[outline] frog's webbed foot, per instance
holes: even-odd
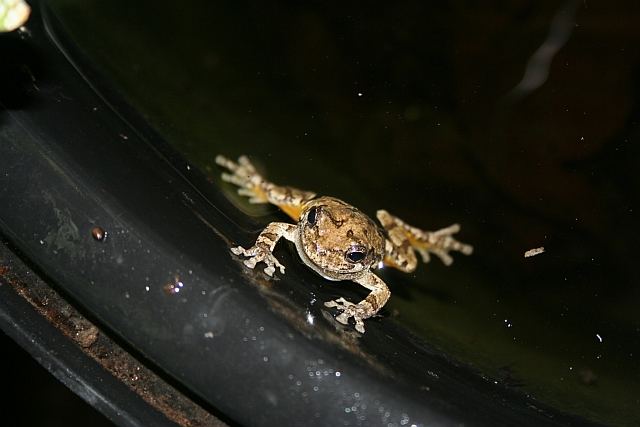
[[[248,157],[243,155],[239,157],[237,163],[219,154],[215,159],[217,164],[229,170],[232,173],[223,173],[221,178],[225,181],[238,186],[238,194],[249,197],[250,203],[269,203],[268,197],[264,189],[265,181],[262,176],[258,173]]]
[[[389,289],[383,281],[373,273],[369,272],[353,281],[363,286],[371,291],[365,299],[356,304],[348,301],[343,298],[339,298],[333,301],[325,302],[325,307],[336,308],[342,312],[336,318],[337,322],[347,325],[349,318],[353,318],[355,322],[355,329],[361,333],[365,332],[364,324],[363,320],[374,316],[385,304],[389,298],[390,294]]]
[[[231,249],[231,252],[237,255],[241,255],[247,257],[243,262],[248,268],[254,269],[257,263],[262,262],[266,264],[264,271],[267,275],[272,276],[277,267],[283,275],[285,272],[285,268],[268,249],[258,245],[256,245],[248,249],[243,248],[241,245]]]
[[[426,246],[422,247],[418,246],[416,248],[422,259],[426,263],[430,261],[430,252],[439,257],[445,265],[452,265],[453,259],[448,252],[456,251],[466,255],[472,254],[473,248],[471,245],[465,244],[455,239],[452,235],[460,231],[460,224],[452,224],[451,226],[432,232],[426,232],[425,235]]]
[[[269,224],[260,234],[251,248],[246,249],[240,245],[230,250],[236,255],[241,255],[249,258],[243,261],[247,267],[254,269],[257,263],[262,262],[268,266],[263,270],[267,275],[272,276],[277,267],[283,275],[286,269],[275,257],[272,253],[277,242],[282,237],[290,241],[295,241],[295,237],[297,229],[296,225],[285,223],[274,222]]]
[[[335,300],[326,302],[323,304],[327,307],[332,308],[336,308],[342,313],[334,318],[341,324],[348,325],[348,319],[353,318],[355,322],[355,329],[359,332],[364,334],[365,331],[363,319],[370,317],[370,313],[367,313],[366,307],[361,306],[348,301],[341,297]]]
[[[450,265],[453,261],[450,251],[457,251],[469,256],[473,251],[473,246],[459,242],[452,235],[460,231],[459,223],[436,231],[426,231],[412,226],[383,210],[378,210],[377,217],[387,233],[388,238],[385,247],[385,264],[399,269],[406,272],[410,272],[414,270],[417,264],[417,260],[414,250],[418,252],[425,263],[430,261],[430,253],[438,256],[445,265]]]

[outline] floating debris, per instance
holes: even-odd
[[[91,229],[91,233],[93,238],[98,241],[102,242],[106,239],[107,235],[107,233],[103,228],[96,226]]]
[[[543,247],[537,247],[539,248],[535,248],[528,250],[524,253],[524,257],[526,258],[534,256],[541,254],[545,252],[545,248]]]

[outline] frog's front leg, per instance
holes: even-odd
[[[450,265],[454,260],[448,253],[452,251],[457,251],[469,256],[473,251],[473,246],[462,243],[451,236],[460,230],[460,226],[456,224],[433,232],[427,231],[411,226],[384,210],[379,210],[376,216],[387,232],[388,238],[386,242],[384,264],[409,273],[415,269],[417,262],[414,250],[418,251],[425,263],[430,261],[430,253],[434,254],[440,258],[445,265]]]
[[[336,320],[344,325],[348,324],[348,319],[352,317],[355,322],[355,329],[361,333],[365,332],[363,320],[373,316],[385,305],[390,296],[390,292],[386,284],[377,276],[370,272],[366,272],[364,275],[353,281],[371,290],[370,294],[363,300],[356,304],[348,301],[343,298],[339,298],[333,301],[325,302],[325,307],[334,307],[343,313],[336,316]]]
[[[217,164],[227,169],[231,173],[222,173],[222,179],[238,186],[238,194],[249,197],[249,202],[254,204],[269,203],[277,206],[293,219],[298,221],[303,205],[308,201],[316,197],[315,193],[302,190],[287,186],[278,186],[266,180],[257,172],[255,168],[249,160],[247,156],[239,156],[237,163],[223,156],[218,155],[215,160]]]
[[[263,270],[267,275],[272,276],[277,266],[282,274],[284,274],[285,268],[275,257],[272,252],[279,239],[283,237],[290,241],[295,242],[297,228],[294,224],[271,222],[259,235],[254,245],[249,250],[240,246],[230,249],[234,254],[249,257],[243,262],[246,266],[253,269],[257,263],[264,262],[267,267]]]

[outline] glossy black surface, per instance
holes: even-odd
[[[2,351],[3,370],[1,377],[5,391],[0,407],[0,417],[4,426],[110,426],[114,425],[110,420],[121,426],[136,427],[151,425],[169,427],[176,425],[146,404],[142,399],[93,360],[35,310],[14,288],[11,279],[30,284],[40,280],[4,243],[0,241],[0,255],[3,271],[0,281],[0,340]],[[99,411],[93,410],[79,398],[81,398]],[[27,350],[21,350],[15,343]]]
[[[575,80],[595,63],[563,73],[558,67],[538,94],[517,83],[528,58],[555,23],[587,22],[580,46],[599,46],[590,37],[603,15],[597,19],[577,3],[514,8],[485,14],[460,13],[455,4],[430,8],[410,2],[384,12],[305,7],[189,9],[175,19],[194,24],[175,27],[177,37],[130,45],[120,56],[129,60],[124,66],[106,62],[129,98],[191,163],[181,157],[93,74],[57,26],[46,20],[58,46],[40,29],[39,15],[29,27],[32,37],[13,37],[4,48],[17,53],[11,92],[0,120],[4,176],[2,230],[72,298],[161,369],[236,422],[261,425],[305,420],[309,424],[465,423],[470,425],[579,423],[558,413],[558,408],[604,422],[632,423],[639,408],[634,386],[637,321],[631,311],[638,298],[630,238],[635,201],[633,165],[638,150],[628,142],[637,134],[635,99],[628,78],[638,60],[631,35],[596,39],[621,48],[608,56],[616,75],[578,86]],[[266,222],[284,218],[273,210],[252,207],[217,185],[219,171],[210,167],[215,153],[256,155],[275,180],[347,199],[369,213],[384,207],[416,225],[430,227],[462,222],[462,239],[476,245],[476,254],[447,269],[433,262],[410,276],[384,271],[394,295],[382,318],[370,320],[364,337],[333,323],[321,303],[340,295],[356,300],[364,293],[353,285],[327,283],[306,269],[286,244],[275,250],[288,272],[274,280],[247,270],[228,253],[229,244],[249,244]],[[101,21],[123,40],[145,25],[162,28],[169,20],[144,20],[144,9],[113,10]],[[203,39],[196,13],[212,21],[219,37]],[[202,55],[170,61],[188,39]],[[590,96],[594,90],[610,92],[618,109]],[[548,253],[524,260],[523,251],[544,244]],[[290,23],[294,36],[271,29],[278,18]],[[93,238],[91,230],[98,225],[108,233],[103,242]],[[235,23],[245,17],[256,31],[245,33]],[[531,31],[513,43],[504,35],[517,34],[520,26]],[[190,71],[158,83],[182,65]],[[521,52],[520,61],[499,61],[513,51]],[[158,52],[149,63],[139,46]],[[480,27],[475,45],[464,34]],[[104,44],[96,55],[104,60],[111,51]],[[510,71],[511,81],[495,80],[493,76]],[[75,69],[55,51],[62,47]],[[501,38],[490,39],[491,30],[504,30]],[[74,28],[90,23],[84,16]]]

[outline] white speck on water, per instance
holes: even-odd
[[[213,332],[209,331],[204,334],[205,339],[206,338],[213,338],[214,336]]]
[[[336,377],[340,377],[341,376],[341,372],[340,371],[336,371],[335,374]]]
[[[311,325],[315,324],[314,323],[314,319],[315,319],[313,315],[309,312],[307,312],[306,319],[307,323]]]
[[[264,357],[262,358],[264,362],[268,362],[269,360],[270,359],[266,356],[262,356]]]
[[[362,97],[363,95],[363,93],[361,92],[359,92],[357,93],[358,97]]]
[[[596,336],[600,343],[604,342],[603,341],[603,338],[598,334],[596,334]]]
[[[524,253],[524,257],[526,258],[534,256],[541,254],[545,252],[545,248],[543,247],[537,247],[539,248],[535,248],[528,250]]]
[[[39,243],[42,245],[44,245],[45,242],[43,240],[39,240]]]
[[[148,291],[150,290],[150,287],[149,286],[145,286],[145,291],[149,292]]]

